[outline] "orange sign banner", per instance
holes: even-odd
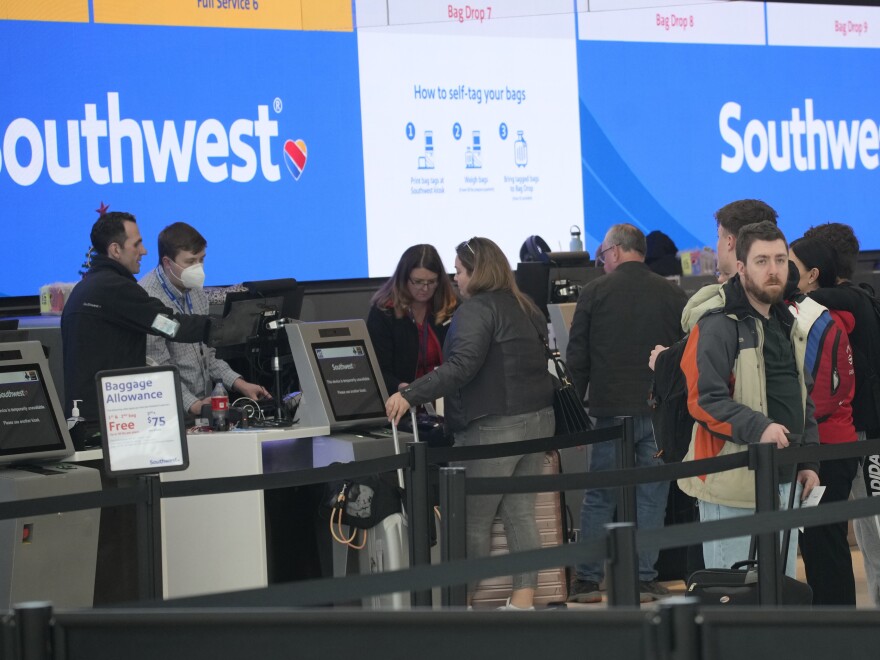
[[[89,22],[88,0],[0,0],[0,19],[11,20],[22,20],[64,22],[80,22],[85,23]]]
[[[351,31],[353,22],[350,0],[153,0],[147,3],[142,0],[93,0],[95,23],[207,27],[290,30],[322,30]]]

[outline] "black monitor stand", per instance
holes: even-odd
[[[284,328],[292,319],[280,318],[276,312],[274,319],[265,318],[256,336],[258,360],[260,353],[271,350],[271,369],[273,376],[273,397],[275,401],[275,416],[273,421],[262,423],[267,426],[278,427],[290,427],[296,422],[288,412],[284,404],[282,384],[282,374],[286,366],[293,362],[289,350],[282,350],[282,342],[286,348],[288,340]]]

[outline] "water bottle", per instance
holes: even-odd
[[[576,225],[572,225],[570,229],[571,238],[570,243],[570,248],[569,248],[571,252],[580,252],[584,251],[584,246],[581,240],[581,233],[579,227]]]
[[[228,395],[222,381],[217,381],[211,395],[212,425],[215,431],[227,431],[227,414],[229,403]]]

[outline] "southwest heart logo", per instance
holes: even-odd
[[[296,140],[287,140],[284,144],[284,158],[286,165],[294,180],[298,180],[302,174],[306,164],[307,156],[307,147],[303,140],[300,139]]]

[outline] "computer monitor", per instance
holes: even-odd
[[[251,361],[274,355],[277,347],[279,355],[290,355],[283,333],[271,332],[266,323],[278,319],[299,319],[305,290],[292,278],[245,282],[246,291],[230,292],[226,294],[223,314],[224,320],[222,332],[213,333],[209,343],[217,349],[217,356],[227,361],[246,360],[250,363],[250,378],[253,382],[258,376]],[[232,366],[244,368],[244,363]]]
[[[551,252],[547,256],[555,257],[546,262],[523,262],[518,264],[515,274],[515,281],[522,292],[528,295],[549,320],[548,304],[557,303],[576,302],[581,288],[594,279],[604,275],[604,271],[600,268],[595,267],[585,251],[579,253]]]
[[[283,303],[283,298],[279,296],[264,298],[242,298],[227,302],[222,324],[213,324],[211,334],[208,341],[209,345],[219,349],[242,346],[251,338],[255,338],[266,332],[265,323],[278,318],[278,311]]]
[[[57,461],[72,455],[74,450],[67,426],[42,346],[38,341],[0,343],[0,466],[13,464]]]
[[[242,285],[248,290],[226,293],[223,317],[228,315],[234,302],[242,300],[264,300],[267,304],[271,304],[282,318],[298,319],[301,314],[304,290],[294,278],[285,278],[281,279],[245,282]]]
[[[329,426],[331,431],[354,427],[370,427],[386,425],[385,403],[387,395],[379,366],[363,319],[341,321],[289,324],[286,329],[303,396],[298,411],[300,423],[306,426]]]

